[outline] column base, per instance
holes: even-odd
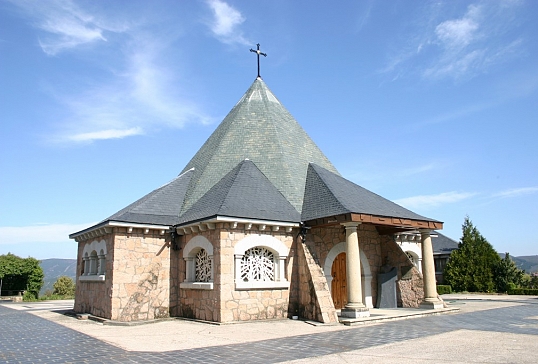
[[[437,300],[425,300],[420,304],[420,308],[429,309],[437,309],[444,308],[444,304],[443,301],[439,300],[435,299]]]
[[[344,318],[356,318],[369,317],[370,315],[369,309],[366,307],[353,307],[347,308],[347,307],[341,309],[341,317]]]

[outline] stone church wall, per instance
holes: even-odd
[[[417,308],[424,299],[423,281],[422,275],[409,259],[405,253],[401,248],[394,240],[392,236],[383,236],[382,242],[384,263],[397,268],[398,273],[397,290],[397,299],[399,307],[408,307]]]
[[[297,239],[295,243],[297,254],[296,261],[298,262],[294,266],[294,274],[296,277],[292,282],[292,298],[289,303],[294,315],[306,319],[326,323],[337,323],[338,319],[329,288],[323,270],[320,265],[318,259],[314,258],[310,246],[303,242],[302,239]]]
[[[374,226],[366,224],[360,224],[357,228],[360,249],[367,257],[371,272],[371,281],[372,303],[375,307],[376,303],[377,289],[377,276],[382,259],[381,250],[380,237]],[[318,259],[322,268],[326,266],[326,260],[331,250],[337,245],[346,241],[346,235],[344,226],[337,225],[325,227],[316,227],[312,228],[307,236],[307,243],[311,248],[314,258]],[[331,271],[323,273],[330,276]],[[364,266],[361,269],[363,275],[364,273]],[[363,278],[363,285],[365,283]]]
[[[115,228],[116,232],[114,240],[113,259],[114,264],[112,280],[113,284],[111,297],[112,305],[111,319],[121,321],[150,320],[169,316],[170,260],[170,251],[166,235],[160,235],[159,230],[151,230],[147,233],[142,229],[133,229],[131,233],[125,228]]]
[[[223,224],[220,234],[219,254],[220,260],[220,273],[217,282],[221,292],[220,309],[222,322],[256,320],[284,318],[288,317],[289,293],[289,288],[281,289],[261,289],[239,290],[235,289],[235,268],[234,258],[236,245],[247,237],[269,235],[281,242],[288,250],[292,248],[293,238],[293,232],[286,233],[283,229],[276,232],[272,231],[270,227],[263,231],[250,229],[245,229],[244,225],[237,226],[240,229],[234,229],[228,224]],[[284,270],[287,282],[291,280],[291,267],[293,263],[293,259],[289,254],[286,258]]]
[[[395,243],[391,235],[379,235],[375,226],[367,224],[360,224],[357,228],[360,250],[365,253],[370,266],[371,278],[372,305],[376,308],[377,300],[377,276],[380,272],[380,268],[385,264],[391,267],[396,267],[398,271],[397,294],[398,306],[403,307],[418,307],[424,296],[422,275],[412,264],[409,259],[399,246]],[[312,228],[307,236],[307,243],[311,248],[314,258],[319,260],[321,267],[325,266],[326,260],[329,253],[336,245],[346,241],[345,228],[342,226],[332,226],[328,227],[322,227]],[[332,272],[324,272],[326,276]]]
[[[106,259],[105,273],[106,279],[103,281],[81,281],[80,278],[84,271],[83,251],[85,247],[95,241],[105,241],[107,252],[112,251],[112,246],[113,236],[109,234],[94,239],[78,242],[76,278],[76,283],[74,311],[78,313],[88,313],[95,316],[111,319],[111,303],[110,299],[112,290],[112,281],[108,278],[112,276],[112,256],[109,252]]]
[[[224,322],[271,319],[288,317],[289,293],[289,288],[269,289],[236,289],[235,282],[235,248],[237,244],[247,237],[265,236],[270,235],[290,249],[293,241],[293,232],[287,232],[283,230],[276,232],[269,227],[265,230],[259,230],[256,225],[249,228],[240,223],[234,228],[231,223],[217,223],[215,229],[187,235],[183,237],[183,248],[194,236],[201,235],[208,239],[213,245],[213,290],[179,288],[179,302],[173,312],[179,316],[209,321]],[[178,267],[177,281],[184,282],[186,266],[181,254],[179,254],[177,262],[172,264]],[[291,266],[294,262],[291,253],[286,258],[284,270],[287,281],[291,280]]]
[[[174,316],[182,317],[201,320],[219,322],[218,302],[220,298],[215,283],[215,278],[218,274],[217,255],[217,249],[213,253],[213,271],[214,281],[212,290],[202,289],[187,289],[179,287],[180,283],[185,281],[186,277],[186,263],[183,257],[185,247],[190,240],[196,236],[202,236],[212,243],[215,250],[215,241],[218,241],[219,237],[218,231],[214,230],[207,230],[207,231],[186,235],[181,237],[182,241],[181,243],[182,249],[176,256],[175,261],[172,265],[175,270],[175,278],[172,282],[173,289],[177,289],[177,295],[178,301],[174,302],[176,308],[170,312]]]

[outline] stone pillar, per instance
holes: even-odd
[[[92,275],[96,275],[97,273],[97,255],[92,253],[90,256],[90,270],[89,274]]]
[[[422,270],[424,286],[424,300],[420,307],[437,309],[438,308],[443,308],[443,302],[438,297],[436,289],[436,285],[435,270],[431,238],[430,234],[431,230],[427,229],[420,229],[421,237],[422,261]]]
[[[278,268],[278,272],[274,272],[278,274],[278,278],[276,277],[275,276],[275,281],[286,281],[285,266],[285,261],[286,257],[284,256],[279,256],[278,260],[279,260]]]
[[[89,258],[87,254],[83,257],[84,271],[84,273],[82,275],[86,276],[90,274]]]
[[[357,227],[360,223],[344,223],[341,225],[345,226],[346,232],[346,241],[345,245],[346,249],[346,269],[347,291],[347,296],[348,302],[345,307],[341,310],[341,317],[350,318],[368,317],[370,314],[368,309],[364,304],[362,300],[361,270],[360,261],[360,253],[358,236],[357,231]]]
[[[185,282],[194,282],[196,279],[196,268],[195,257],[189,256],[185,258],[184,259],[186,263],[186,273]]]
[[[100,275],[104,275],[106,270],[106,262],[105,258],[106,258],[104,254],[100,254],[98,257],[98,274]]]
[[[236,283],[241,282],[241,264],[243,256],[244,255],[236,254],[235,257],[235,281]]]

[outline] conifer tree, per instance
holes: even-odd
[[[480,233],[467,216],[462,226],[463,235],[457,249],[452,252],[449,260],[444,271],[445,279],[452,287],[454,291],[483,292],[494,292],[496,287],[495,276],[495,270],[499,264],[501,259],[493,247]]]
[[[510,257],[509,253],[507,252],[504,257],[499,263],[495,269],[495,280],[497,292],[502,293],[506,293],[509,289],[511,285],[518,286],[523,282],[524,271],[519,269],[514,262]]]

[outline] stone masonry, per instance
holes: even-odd
[[[298,297],[297,314],[303,318],[324,323],[334,323],[338,322],[338,317],[332,300],[330,291],[324,273],[317,260],[313,256],[308,245],[301,241],[296,242],[298,249]]]
[[[125,228],[114,228],[113,232],[97,239],[106,241],[107,250],[105,276],[105,281],[82,281],[78,279],[81,273],[77,271],[77,278],[75,308],[75,312],[86,313],[112,320],[125,321],[150,320],[169,316],[169,281],[170,262],[168,244],[164,235],[160,235],[157,230],[151,230],[147,232],[141,229],[134,229],[130,232]],[[83,241],[79,243],[79,261],[85,245],[90,242]],[[78,267],[84,266],[79,262]]]
[[[112,297],[112,279],[106,279],[103,281],[81,281],[79,279],[83,272],[84,263],[83,262],[83,252],[85,245],[91,243],[91,241],[82,241],[78,243],[77,265],[76,278],[76,288],[74,310],[79,313],[88,313],[96,316],[110,319],[112,310],[110,297]],[[114,237],[112,233],[98,238],[103,241],[104,239],[108,253],[112,251]],[[106,260],[105,274],[107,278],[110,277],[112,270],[112,254],[109,253]]]
[[[152,230],[146,235],[142,229],[135,229],[130,233],[125,229],[118,228],[115,238],[114,251],[114,260],[112,308],[112,320],[126,321],[147,320],[169,316],[169,286],[170,282],[169,275],[170,268],[169,247],[164,235]]]
[[[184,246],[196,235],[202,235],[212,242],[214,249],[213,263],[214,275],[213,290],[180,289],[179,296],[178,312],[179,316],[211,321],[224,322],[284,318],[288,317],[289,289],[264,289],[236,290],[235,285],[235,271],[234,248],[236,244],[246,237],[254,235],[270,235],[281,241],[286,247],[291,248],[293,240],[293,233],[266,231],[247,229],[245,225],[240,224],[234,228],[228,223],[217,223],[215,229],[184,236]],[[286,259],[285,275],[288,282],[291,277],[291,267],[293,259],[289,255]],[[179,269],[179,281],[184,280],[185,263],[181,257],[179,262],[175,264]]]

